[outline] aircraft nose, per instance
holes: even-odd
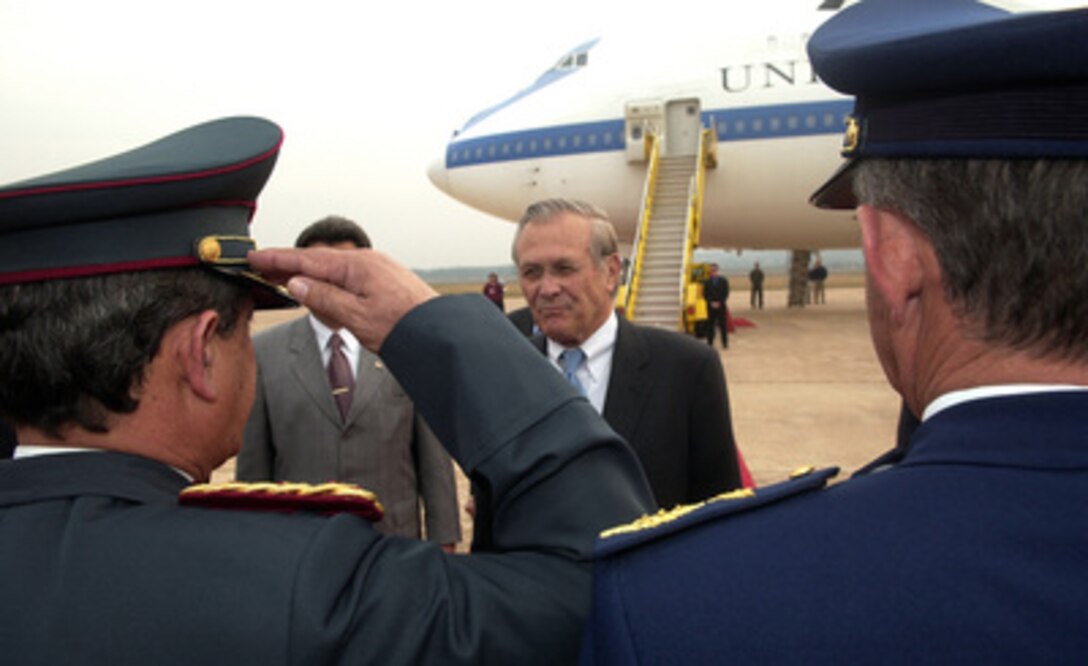
[[[449,193],[449,184],[448,173],[445,162],[445,155],[443,154],[431,162],[427,170],[427,174],[430,181],[438,188],[444,192]]]

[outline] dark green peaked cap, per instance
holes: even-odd
[[[115,273],[201,265],[251,286],[258,307],[283,307],[295,304],[282,289],[266,282],[249,269],[245,253],[256,246],[248,231],[258,195],[272,172],[284,134],[276,124],[260,118],[236,117],[206,122],[118,155],[0,188],[0,285]]]

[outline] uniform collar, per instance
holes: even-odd
[[[1045,469],[1088,469],[1088,421],[1083,415],[1088,412],[1088,391],[1049,388],[1045,391],[984,392],[989,396],[957,401],[929,415],[914,434],[901,466],[928,464],[956,464]]]
[[[1078,391],[1088,391],[1088,387],[1068,384],[1006,384],[977,387],[949,392],[940,396],[931,402],[925,409],[922,416],[923,421],[950,407],[969,401],[995,397],[1051,392]]]
[[[179,491],[191,482],[167,465],[140,456],[106,451],[92,455],[85,451],[62,453],[0,462],[0,505],[4,505],[90,495],[118,498],[141,503],[174,502]]]

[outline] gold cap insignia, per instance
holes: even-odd
[[[256,249],[256,242],[252,238],[244,236],[212,235],[204,237],[198,240],[195,245],[196,255],[202,263],[218,266],[248,266],[247,252]]]
[[[205,263],[216,263],[220,259],[222,252],[222,247],[218,240],[214,237],[205,237],[199,241],[197,251],[198,256],[201,261]]]

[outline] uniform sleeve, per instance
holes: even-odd
[[[653,500],[635,456],[590,406],[547,363],[488,301],[477,296],[436,298],[408,313],[386,340],[380,353],[441,441],[469,475],[486,483],[493,493],[492,550],[485,554],[445,555],[431,543],[379,536],[357,528],[351,516],[336,517],[312,542],[296,577],[290,640],[297,663],[478,664],[574,664],[590,602],[590,561],[595,536],[606,527],[627,521],[651,509]]]
[[[493,509],[491,538],[496,551],[524,549],[561,553],[573,560],[588,560],[595,535],[601,530],[651,509],[653,500],[634,455],[585,400],[549,366],[547,360],[503,320],[503,315],[486,300],[469,295],[437,298],[416,308],[402,319],[387,338],[380,353],[441,442],[470,477],[489,487]]]

